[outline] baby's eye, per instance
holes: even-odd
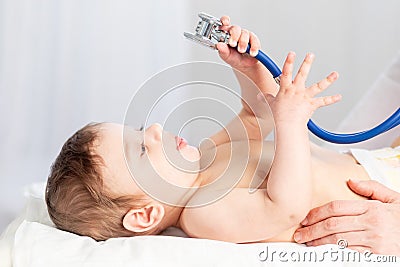
[[[141,145],[141,152],[140,156],[143,156],[146,151],[146,147],[143,142]]]

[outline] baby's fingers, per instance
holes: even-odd
[[[317,83],[312,85],[308,90],[308,95],[309,93],[310,97],[314,97],[314,96],[328,88],[338,77],[338,73],[337,72],[333,72],[324,79]]]
[[[237,45],[242,32],[242,30],[240,26],[234,25],[236,26],[232,26],[229,31],[230,36],[229,41],[229,45],[232,47],[236,47]]]
[[[341,100],[341,96],[342,95],[338,94],[337,95],[321,97],[313,99],[312,102],[316,109],[320,107],[327,106],[335,103]]]
[[[305,58],[299,69],[299,70],[294,80],[294,83],[299,85],[303,84],[304,85],[308,76],[309,72],[311,68],[312,63],[315,57],[314,54],[310,53],[308,53]]]
[[[229,31],[232,26],[230,23],[230,17],[225,15],[221,17],[220,20],[222,24],[223,25],[219,27],[219,29],[224,31],[229,32]]]
[[[229,49],[228,45],[222,42],[218,42],[216,45],[216,47],[218,51],[221,58],[222,59],[226,61],[229,57],[231,53],[230,49]]]
[[[251,44],[250,51],[250,55],[254,57],[258,54],[258,50],[259,50],[261,46],[259,38],[252,32],[250,32],[250,46]]]
[[[289,52],[287,56],[283,67],[281,76],[280,77],[280,84],[281,90],[284,89],[292,84],[292,80],[293,66],[295,57],[295,53],[293,52]]]
[[[250,34],[248,30],[243,29],[242,28],[241,33],[238,43],[238,52],[241,53],[245,53],[250,39]]]
[[[230,17],[226,15],[225,15],[221,17],[220,20],[223,26],[229,26],[230,24]]]

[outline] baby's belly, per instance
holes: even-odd
[[[339,155],[344,157],[336,162],[317,161],[313,161],[313,190],[314,194],[313,203],[313,207],[317,207],[334,200],[341,200],[364,199],[364,197],[356,194],[348,188],[347,183],[348,179],[369,180],[370,178],[364,168],[360,165],[349,155]]]

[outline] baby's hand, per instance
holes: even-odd
[[[271,108],[274,118],[276,124],[281,123],[297,124],[298,123],[307,124],[313,113],[317,108],[333,104],[337,102],[341,99],[340,95],[327,96],[323,97],[314,97],[327,88],[338,78],[338,74],[334,72],[319,82],[314,84],[306,89],[305,83],[314,58],[314,54],[307,54],[294,80],[292,80],[293,65],[295,57],[294,53],[290,52],[285,61],[282,73],[280,77],[280,88],[278,93],[275,97],[269,94],[264,96]],[[259,98],[263,99],[263,95],[259,95]]]
[[[253,33],[236,25],[230,25],[230,18],[227,16],[222,16],[220,20],[221,20],[222,25],[219,29],[229,32],[230,36],[229,41],[229,47],[227,44],[220,42],[216,46],[219,52],[220,57],[227,63],[233,67],[237,69],[242,70],[252,67],[258,64],[258,60],[253,57],[257,55],[260,46],[260,42],[257,36]],[[246,50],[249,43],[251,47],[250,50],[250,55],[246,54]]]

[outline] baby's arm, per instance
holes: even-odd
[[[230,32],[229,46],[224,43],[218,43],[217,47],[220,57],[227,63],[232,66],[239,83],[242,90],[242,96],[244,100],[252,102],[252,110],[257,109],[256,95],[252,95],[247,89],[252,87],[253,82],[261,92],[276,95],[279,87],[266,67],[260,62],[254,58],[257,54],[261,46],[260,41],[254,33],[237,25],[230,25],[230,20],[228,16],[224,16],[220,18],[222,23],[221,29]],[[250,55],[245,53],[249,43],[250,45]],[[263,117],[267,114],[256,113],[256,116]],[[244,106],[247,111],[251,113],[253,111]],[[243,77],[243,74],[248,77],[247,78]]]
[[[270,105],[275,121],[275,144],[276,148],[274,160],[270,172],[266,189],[259,189],[250,195],[247,188],[235,188],[223,198],[213,203],[197,209],[184,210],[189,214],[187,224],[191,227],[183,227],[190,236],[223,240],[237,243],[258,241],[271,238],[286,230],[299,225],[311,208],[312,194],[312,180],[310,147],[308,135],[307,123],[312,114],[317,108],[335,103],[341,99],[339,95],[316,98],[314,96],[324,90],[337,79],[337,73],[333,72],[325,79],[307,88],[304,86],[313,59],[313,55],[307,55],[293,82],[292,79],[293,62],[296,55],[290,52],[285,62],[281,79],[281,88],[276,96],[266,94],[266,99]],[[213,222],[208,219],[213,216]]]
[[[267,193],[272,202],[274,202],[284,211],[292,211],[293,223],[299,223],[307,214],[311,207],[312,193],[312,181],[310,145],[308,134],[307,123],[313,113],[317,108],[335,103],[340,100],[340,95],[321,97],[315,98],[314,96],[327,88],[338,76],[336,72],[331,73],[327,78],[307,88],[305,84],[314,56],[309,53],[304,60],[294,80],[292,80],[293,62],[294,64],[295,54],[291,52],[287,56],[282,72],[279,92],[276,96],[266,95],[266,99],[270,106],[275,120],[275,143],[276,149],[274,159],[269,176],[267,187]]]
[[[242,95],[242,103],[243,107],[237,116],[223,130],[211,137],[215,144],[219,144],[230,141],[249,139],[254,140],[262,140],[273,130],[273,118],[268,106],[258,100],[256,96],[260,93],[276,95],[278,87],[269,71],[254,57],[257,53],[260,47],[260,42],[255,34],[236,25],[230,25],[229,17],[224,16],[220,18],[223,25],[221,29],[230,33],[229,45],[222,43],[218,43],[217,47],[220,57],[233,68],[241,89]],[[251,47],[249,55],[245,53],[248,43]]]

